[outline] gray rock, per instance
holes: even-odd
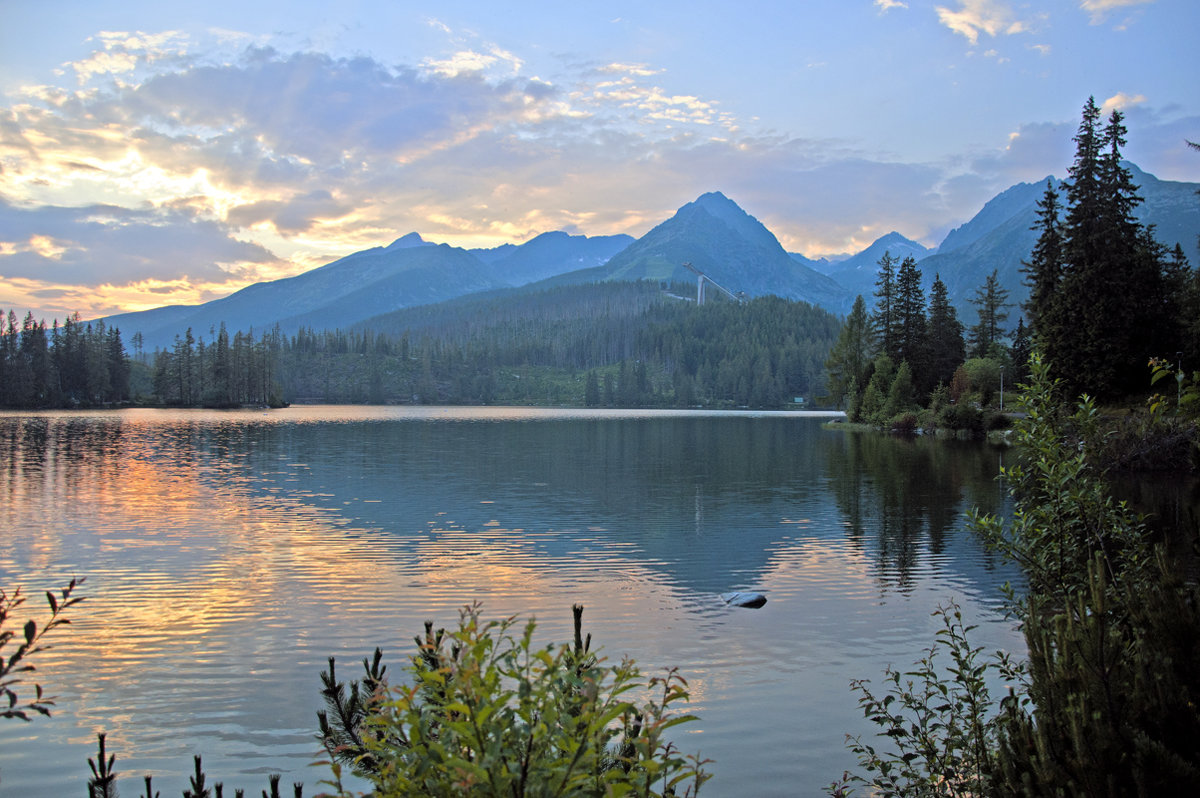
[[[760,608],[766,603],[767,599],[762,593],[737,591],[728,593],[721,594],[721,599],[728,605],[733,606],[751,608]]]

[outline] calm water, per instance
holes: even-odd
[[[999,585],[1015,575],[983,552],[962,521],[967,508],[999,509],[1003,491],[994,479],[1004,452],[981,445],[841,433],[821,429],[822,417],[796,413],[593,412],[511,409],[299,407],[269,412],[138,411],[0,415],[0,585],[34,596],[20,619],[46,614],[41,592],[83,575],[85,601],[39,663],[39,675],[59,701],[53,718],[0,723],[0,797],[82,795],[97,731],[106,730],[125,794],[140,794],[142,774],[152,774],[162,795],[180,795],[195,752],[203,755],[209,777],[257,796],[271,771],[307,783],[310,796],[328,771],[313,767],[320,670],[334,654],[342,677],[358,676],[358,662],[379,644],[398,672],[426,618],[452,626],[462,604],[482,600],[485,616],[536,615],[541,643],[568,640],[572,603],[585,604],[585,628],[611,659],[631,654],[647,672],[678,664],[692,686],[692,709],[702,718],[677,736],[682,749],[715,759],[704,795],[813,795],[854,765],[843,735],[869,732],[847,682],[911,663],[933,639],[936,606],[954,598],[980,626],[973,640],[991,648],[1021,648],[1020,639],[998,615]],[[759,610],[727,608],[717,594],[734,589],[762,590],[770,600]]]

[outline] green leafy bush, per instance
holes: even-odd
[[[965,394],[957,403],[944,406],[937,415],[938,428],[966,431],[973,435],[980,435],[983,431],[983,415],[981,410],[970,401],[970,394]]]
[[[645,679],[631,660],[612,665],[590,652],[590,636],[584,641],[580,628],[582,607],[575,607],[575,645],[534,647],[534,621],[519,625],[516,618],[483,622],[476,604],[462,610],[458,630],[434,632],[430,623],[408,670],[410,684],[387,686],[377,665],[362,683],[344,694],[331,673],[325,693],[335,721],[322,721],[324,743],[332,756],[337,795],[349,796],[340,786],[341,760],[371,782],[377,796],[438,795],[526,796],[639,796],[694,795],[708,777],[698,756],[683,756],[666,737],[667,730],[694,719],[692,715],[672,713],[673,705],[688,698],[686,681],[673,669],[661,677]],[[352,700],[359,701],[358,717],[344,706]],[[362,687],[370,681],[376,686],[368,697]]]
[[[984,430],[988,432],[1002,430],[1010,428],[1011,424],[1011,418],[1005,414],[997,412],[989,412],[982,415],[982,426]]]
[[[915,435],[917,430],[920,425],[917,414],[910,412],[905,412],[899,414],[892,418],[889,424],[890,431],[896,434],[908,436]]]
[[[992,719],[997,708],[987,685],[989,674],[1018,678],[1020,669],[1005,658],[983,659],[982,648],[969,645],[968,634],[976,627],[964,625],[960,609],[953,603],[933,613],[942,622],[936,641],[910,671],[901,672],[888,667],[884,676],[885,693],[876,694],[866,679],[853,682],[864,715],[882,728],[881,743],[866,742],[860,737],[847,738],[851,748],[859,757],[860,764],[871,777],[847,773],[842,783],[834,786],[834,794],[847,795],[852,784],[868,785],[874,794],[889,796],[975,796],[986,794],[996,740],[996,729]],[[881,752],[882,739],[896,750]],[[950,665],[945,665],[943,655],[948,655]]]

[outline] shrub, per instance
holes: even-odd
[[[917,415],[911,412],[907,412],[896,415],[891,421],[890,428],[891,432],[902,435],[915,435],[919,425],[919,421]]]
[[[880,726],[883,738],[895,751],[882,751],[860,737],[847,737],[848,744],[871,777],[847,773],[842,783],[834,785],[834,795],[850,795],[850,784],[870,785],[875,794],[890,796],[976,796],[985,794],[998,733],[991,718],[998,705],[991,697],[987,684],[989,672],[1011,678],[1019,678],[1019,669],[1005,658],[982,659],[982,648],[969,645],[968,634],[976,627],[964,625],[960,608],[953,603],[934,612],[941,624],[936,641],[910,671],[901,672],[889,667],[884,674],[885,693],[877,695],[865,679],[852,682],[865,716]],[[943,664],[943,654],[949,657],[950,665]]]
[[[672,713],[672,705],[688,698],[686,681],[674,670],[646,681],[631,660],[611,666],[590,652],[590,635],[585,642],[580,631],[582,607],[575,606],[575,645],[534,647],[532,620],[519,629],[516,618],[482,622],[477,604],[462,610],[457,631],[434,633],[430,623],[408,670],[412,684],[390,687],[368,671],[378,684],[359,720],[352,767],[373,784],[377,796],[434,795],[526,796],[538,795],[633,796],[693,795],[708,777],[698,756],[684,756],[664,737],[668,729],[695,718]],[[345,759],[345,738],[336,734],[323,740],[334,758],[334,785],[342,796],[338,758]],[[341,693],[330,672],[326,700]],[[336,717],[346,716],[335,697],[330,705]],[[648,689],[654,694],[635,703],[634,693]]]
[[[980,435],[983,431],[983,415],[981,410],[973,405],[969,394],[963,396],[957,403],[943,407],[938,416],[938,426],[942,428],[967,431],[973,435]]]
[[[994,412],[989,412],[982,415],[982,427],[985,432],[1008,429],[1011,425],[1011,421],[1010,417],[1002,413]]]

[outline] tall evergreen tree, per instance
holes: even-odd
[[[1200,369],[1200,270],[1190,268],[1182,247],[1178,242],[1172,252],[1167,272],[1168,291],[1178,298],[1175,302],[1180,320],[1179,359],[1184,367],[1190,370]]]
[[[890,251],[886,251],[878,262],[879,269],[874,296],[876,300],[875,309],[871,317],[873,333],[881,351],[889,356],[892,360],[896,360],[898,341],[900,335],[896,311],[897,293],[896,267],[898,259],[890,255]]]
[[[1000,343],[1006,331],[1002,324],[1008,319],[1008,291],[1001,286],[998,276],[998,270],[994,270],[986,279],[984,285],[977,290],[970,303],[975,306],[978,316],[977,324],[972,327],[970,333],[970,357],[975,358],[996,357],[999,351]]]
[[[1039,232],[1039,236],[1028,262],[1023,262],[1022,269],[1026,276],[1025,283],[1030,291],[1024,307],[1034,331],[1045,352],[1052,360],[1051,350],[1057,345],[1057,306],[1063,273],[1063,240],[1060,201],[1052,179],[1048,179],[1043,197],[1037,204],[1038,222],[1031,228]]]
[[[1137,222],[1133,212],[1141,201],[1120,151],[1126,142],[1122,113],[1115,110],[1102,129],[1095,101],[1089,97],[1076,138],[1076,154],[1066,186],[1067,210],[1061,233],[1062,276],[1053,295],[1039,289],[1030,306],[1037,341],[1069,390],[1109,398],[1140,390],[1146,385],[1145,364],[1149,357],[1173,348],[1179,336],[1179,318],[1171,308],[1166,287],[1167,256],[1148,230]],[[1033,261],[1043,263],[1050,261],[1039,254],[1043,249],[1053,251],[1053,234],[1045,223]],[[1035,290],[1042,286],[1038,277],[1049,272],[1033,270]]]
[[[598,378],[594,369],[587,372],[585,383],[585,405],[589,407],[594,407],[600,405],[600,391]]]
[[[1030,377],[1029,360],[1033,352],[1033,341],[1030,335],[1028,327],[1025,326],[1023,317],[1020,317],[1013,338],[1009,352],[1009,359],[1012,367],[1011,382],[1014,385],[1023,383]]]
[[[922,276],[915,259],[910,255],[902,261],[897,277],[896,310],[898,337],[894,359],[899,363],[908,363],[912,374],[923,375],[927,372],[928,360],[927,320],[925,314],[925,298],[921,283]],[[923,385],[926,379],[919,377]]]
[[[940,279],[940,275],[936,275],[930,289],[928,334],[929,348],[929,363],[924,386],[928,391],[940,384],[949,384],[957,368],[965,359],[965,347],[962,323],[958,320],[956,310],[949,300],[947,287]]]

